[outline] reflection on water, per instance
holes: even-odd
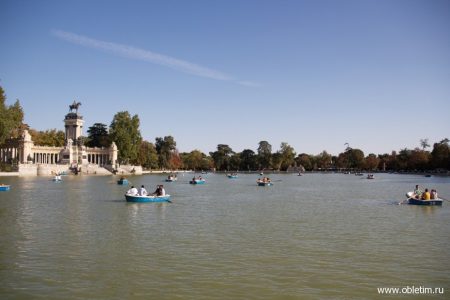
[[[189,176],[179,177],[179,181],[164,185],[174,203],[126,203],[123,196],[127,187],[117,185],[115,177],[64,177],[62,183],[54,183],[47,177],[10,178],[11,191],[0,194],[0,298],[25,299],[39,296],[46,299],[229,299],[378,298],[376,287],[430,286],[449,289],[450,275],[450,202],[440,207],[397,205],[415,184],[437,189],[442,196],[450,195],[450,178],[377,174],[374,180],[343,174],[271,175],[274,187],[257,187],[255,174],[241,174],[238,179],[230,180],[224,175],[208,174],[206,185],[196,186],[188,184]],[[132,176],[133,184],[151,187],[161,183],[166,176]]]

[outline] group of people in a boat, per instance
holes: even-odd
[[[177,175],[175,174],[170,174],[167,179],[170,181],[178,180],[177,179]]]
[[[194,177],[193,176],[192,181],[201,181],[205,180],[201,177],[203,176],[197,176],[199,177]]]
[[[422,189],[418,186],[420,185],[416,185],[413,194],[414,192],[413,197],[417,199],[426,200],[433,200],[438,199],[438,195],[436,189],[431,189],[431,192],[427,187],[423,192]]]
[[[262,179],[260,178],[256,181],[259,183],[270,183],[271,181],[272,180],[268,177],[263,177]]]
[[[136,196],[147,196],[149,195],[143,184],[141,186],[138,190],[136,187],[132,186],[131,187],[127,192],[127,195]],[[151,194],[150,195],[153,196],[165,196],[166,193],[164,188],[163,185],[157,185],[157,187],[155,191]]]

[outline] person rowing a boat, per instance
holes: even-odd
[[[422,197],[423,193],[419,186],[420,185],[416,185],[414,190],[413,193],[413,197],[417,199],[421,199],[419,198]]]

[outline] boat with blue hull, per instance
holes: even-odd
[[[274,184],[270,182],[265,182],[259,181],[257,182],[258,186],[271,186]]]
[[[177,176],[175,175],[169,175],[168,178],[165,179],[166,182],[173,182],[177,181]]]
[[[10,189],[10,185],[0,184],[0,191],[9,191]]]
[[[52,177],[52,181],[55,182],[62,182],[62,177],[60,175],[56,175],[53,179]]]
[[[227,174],[227,177],[230,179],[237,179],[238,177],[238,175],[236,174]]]
[[[117,184],[120,185],[128,185],[129,183],[127,179],[121,179],[117,181]]]
[[[411,205],[415,205],[432,206],[442,206],[442,204],[443,200],[438,198],[436,199],[424,200],[415,198],[414,196],[414,192],[412,191],[406,194],[407,199],[407,203]]]
[[[423,200],[411,198],[409,199],[408,200],[408,204],[413,205],[417,205],[434,206],[442,206],[442,200],[438,199],[427,200]]]
[[[196,185],[197,183],[197,185],[200,184],[204,184],[205,182],[205,180],[203,179],[194,179],[196,180],[192,180],[188,183]]]
[[[149,196],[131,195],[125,194],[126,201],[129,202],[139,203],[154,202],[171,202],[170,199],[170,195],[159,196],[155,196],[147,195]]]

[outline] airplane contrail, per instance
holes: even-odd
[[[133,59],[140,60],[168,67],[180,71],[194,75],[222,81],[234,81],[239,84],[247,86],[257,86],[257,84],[246,81],[237,81],[233,78],[225,73],[208,68],[186,61],[175,58],[165,55],[146,50],[127,45],[119,44],[95,39],[65,31],[59,30],[52,30],[51,33],[56,37],[71,43],[86,47],[109,52],[114,54]]]

